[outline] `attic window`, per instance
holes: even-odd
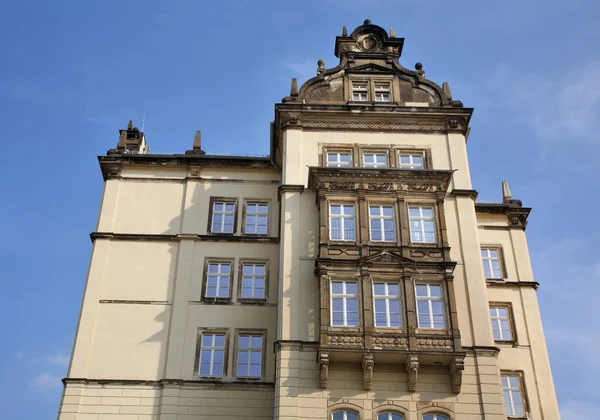
[[[368,83],[366,82],[352,82],[352,97],[353,101],[368,101]]]
[[[383,83],[377,82],[374,85],[375,97],[375,101],[378,102],[391,102],[391,95],[390,84],[386,82]]]

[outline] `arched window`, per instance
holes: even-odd
[[[386,412],[378,414],[377,419],[378,420],[404,420],[404,416],[402,414],[390,412]]]
[[[339,410],[341,411],[337,411],[333,412],[332,416],[332,420],[358,420],[358,414],[352,411],[344,410]]]
[[[440,414],[428,414],[424,416],[423,415],[423,420],[449,420],[448,417]]]

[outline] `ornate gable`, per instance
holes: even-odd
[[[404,257],[396,253],[385,251],[381,251],[369,256],[361,258],[359,262],[360,265],[373,266],[403,266],[416,264],[414,260]]]

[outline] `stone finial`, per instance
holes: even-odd
[[[502,194],[503,204],[512,200],[512,196],[508,182],[505,180],[503,180],[502,183]]]
[[[396,36],[395,31],[393,27],[390,27],[390,36],[391,38],[395,38]]]
[[[298,96],[299,92],[298,87],[297,78],[292,78],[290,92],[290,96],[294,97]]]
[[[346,26],[343,26],[342,31],[342,36],[347,36],[347,30]]]
[[[448,100],[452,100],[452,96],[450,88],[448,82],[443,82],[442,87],[442,89]]]
[[[364,25],[371,25],[372,23],[370,19],[365,19],[364,21]]]
[[[417,62],[415,65],[415,68],[419,76],[425,76],[425,72],[423,69],[423,65],[421,62]]]
[[[133,124],[132,120],[129,120],[127,128],[127,130],[132,130],[133,128]]]
[[[317,63],[318,64],[317,75],[319,75],[324,72],[325,72],[325,62],[323,59],[319,59]]]
[[[120,134],[120,137],[117,146],[117,150],[122,151],[120,150],[125,150],[127,145],[127,132],[126,130],[122,130]],[[128,129],[131,129],[132,121],[130,120],[129,122]]]
[[[193,146],[193,150],[201,150],[201,134],[200,130],[197,130],[194,137]]]

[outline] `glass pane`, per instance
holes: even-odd
[[[261,359],[261,352],[253,351],[251,354],[250,360],[251,364],[256,364],[260,365]]]
[[[387,207],[383,207],[383,215],[386,216],[393,216],[393,207],[389,207],[385,206]]]
[[[432,218],[433,216],[433,210],[432,208],[424,207],[422,209],[423,217],[428,218]]]
[[[437,285],[430,285],[430,292],[431,296],[436,297],[440,297],[441,295],[441,286]]]
[[[238,376],[248,376],[248,365],[240,362],[238,362],[237,368],[237,372]]]
[[[398,296],[399,294],[399,286],[398,284],[388,283],[388,293],[389,295]]]
[[[499,316],[503,317],[507,317],[508,315],[507,308],[497,308]]]
[[[375,216],[380,215],[380,207],[378,206],[370,206],[369,209],[369,213],[371,216]]]
[[[386,314],[384,313],[376,313],[375,317],[376,319],[376,326],[385,326],[387,325],[387,321]]]
[[[251,341],[251,347],[254,348],[262,348],[262,336],[252,336]]]
[[[519,387],[519,381],[518,377],[514,376],[509,376],[508,378],[510,387],[513,388],[518,389]]]
[[[500,333],[498,329],[497,328],[493,328],[493,332],[494,340],[501,340]]]
[[[332,315],[332,325],[336,326],[343,325],[343,313],[341,312],[333,312]]]
[[[225,207],[226,212],[231,213],[235,212],[234,211],[235,205],[232,203],[227,203]]]
[[[390,300],[389,304],[390,312],[393,313],[399,313],[400,311],[400,302],[397,300]]]
[[[242,290],[242,297],[245,298],[251,298],[253,297],[252,294],[253,293],[251,288],[246,288],[245,286]]]
[[[344,412],[340,411],[336,411],[338,412],[333,413],[332,420],[344,420]]]
[[[351,162],[350,161],[350,154],[348,153],[341,153],[340,156],[340,162],[347,163]]]
[[[238,352],[238,364],[247,364],[249,355],[247,351],[242,351]]]
[[[224,351],[222,350],[215,350],[214,353],[213,358],[214,362],[218,363],[222,363],[224,359]]]
[[[332,282],[332,293],[337,294],[342,294],[343,292],[343,283],[341,282]]]
[[[513,415],[519,416],[523,416],[524,414],[523,406],[522,403],[514,403],[514,411]]]
[[[207,335],[202,335],[202,346],[204,347],[208,346],[212,346],[213,336],[212,334],[205,334]]]
[[[356,312],[349,312],[347,315],[347,325],[350,326],[358,326],[359,324],[358,317],[358,313]]]
[[[428,314],[429,312],[429,310],[428,301],[419,301],[417,304],[418,313],[421,314]]]
[[[420,215],[419,208],[417,207],[410,207],[409,209],[409,213],[410,217],[419,217]]]
[[[346,419],[349,420],[358,420],[358,415],[352,412],[347,412],[346,415]]]
[[[223,372],[223,363],[214,363],[213,366],[213,376],[222,376]]]
[[[214,346],[219,347],[224,347],[225,339],[225,335],[216,335],[215,338],[215,342]]]
[[[385,295],[385,284],[383,283],[375,283],[374,286],[374,294],[377,295]]]
[[[417,296],[427,296],[427,286],[425,285],[416,285],[416,292]]]
[[[357,306],[357,299],[347,299],[346,306],[347,306],[347,310],[350,311],[354,312],[357,311],[358,307]]]
[[[443,306],[442,302],[437,301],[433,301],[432,304],[432,312],[434,315],[438,315],[442,314],[443,316]]]
[[[222,203],[214,203],[214,211],[217,212],[222,212],[224,208],[224,204]]]
[[[210,363],[206,363],[202,362],[200,364],[200,375],[210,375]]]
[[[346,294],[355,295],[356,295],[358,291],[357,288],[357,284],[353,282],[347,282],[346,285]]]
[[[249,336],[240,336],[239,339],[239,347],[242,348],[248,348],[249,346],[250,339]]]
[[[249,376],[254,377],[260,377],[261,372],[260,371],[260,365],[251,365],[250,369],[250,373]]]
[[[374,156],[371,154],[365,154],[364,157],[364,162],[367,164],[374,163]]]
[[[504,388],[508,388],[508,380],[506,376],[502,376],[501,379],[503,389]]]
[[[333,298],[332,301],[332,310],[335,311],[339,311],[339,312],[343,311],[343,299],[341,298]]]
[[[398,328],[402,326],[401,323],[401,318],[400,314],[392,314],[390,318],[390,326]]]
[[[347,215],[354,215],[354,206],[350,205],[346,205],[345,207],[344,205],[344,214]]]
[[[229,289],[228,286],[223,286],[219,288],[219,292],[218,296],[221,297],[228,297],[229,293]]]
[[[333,214],[341,214],[341,206],[339,205],[331,205],[330,208],[330,213]]]
[[[402,165],[411,163],[410,162],[410,156],[408,155],[401,155],[400,158],[400,162]]]
[[[211,351],[209,350],[205,351],[202,351],[201,354],[201,359],[200,357],[201,362],[203,362],[210,363],[211,357]]]
[[[419,314],[418,319],[419,327],[422,328],[430,328],[430,320],[428,315],[424,314]]]
[[[423,160],[422,156],[418,155],[414,155],[413,158],[413,162],[415,165],[422,166],[423,162]]]

